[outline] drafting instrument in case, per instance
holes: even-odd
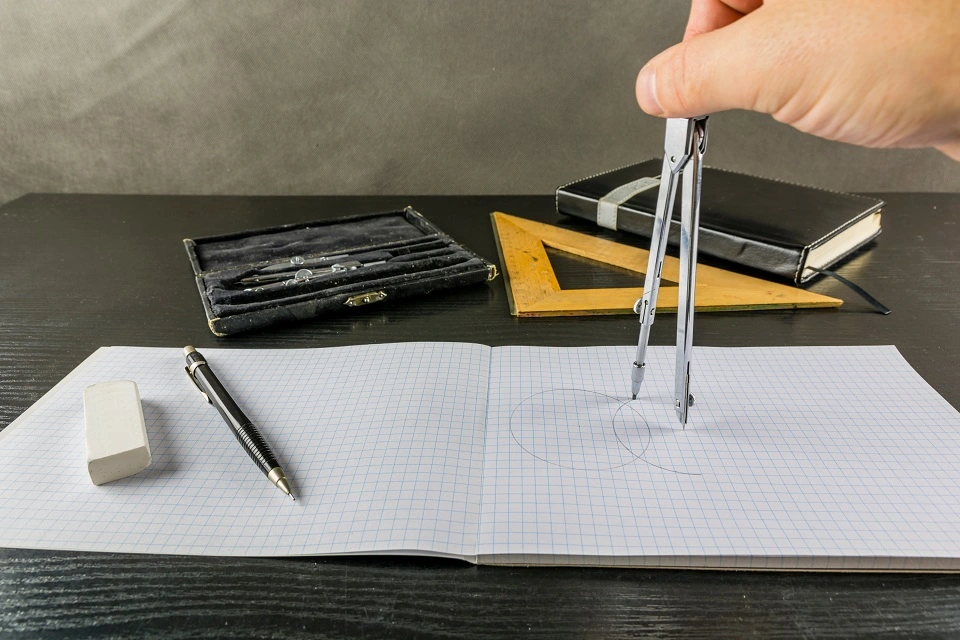
[[[497,268],[447,235],[410,207],[402,210],[345,217],[223,235],[184,240],[211,331],[217,335],[229,335],[358,307],[490,280],[497,276]]]

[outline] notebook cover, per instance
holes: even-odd
[[[702,185],[699,248],[701,253],[790,279],[798,284],[813,277],[814,273],[802,274],[808,252],[860,220],[880,210],[884,204],[883,200],[704,167]],[[597,222],[597,201],[616,188],[644,177],[660,177],[663,160],[655,158],[564,185],[556,191],[557,212]],[[617,229],[650,238],[658,190],[654,187],[636,195],[620,206],[617,215]],[[680,198],[677,196],[669,241],[672,246],[678,246],[679,236]],[[837,257],[831,264],[835,264],[857,248],[875,238],[875,234]]]

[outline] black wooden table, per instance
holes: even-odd
[[[624,637],[647,633],[688,637],[745,636],[960,635],[960,576],[475,567],[453,561],[383,558],[240,559],[0,550],[0,636],[252,637],[429,636],[454,637],[525,636]],[[314,347],[411,340],[469,341],[490,344],[579,345],[634,344],[639,326],[632,316],[519,320],[510,317],[502,279],[490,284],[377,306],[294,326],[218,340],[208,331],[181,238],[413,205],[456,238],[494,262],[497,258],[488,213],[497,209],[640,245],[640,241],[557,218],[551,197],[221,197],[30,195],[0,207],[0,427],[4,427],[100,345],[258,347]],[[849,259],[839,271],[877,295],[894,313],[880,316],[834,281],[818,281],[811,289],[848,300],[841,309],[700,314],[696,321],[696,344],[713,346],[895,344],[907,359],[952,405],[960,407],[960,194],[882,194],[888,202],[880,241]],[[653,344],[672,344],[675,323],[665,314],[653,328]],[[601,286],[608,275],[570,271],[582,286]]]

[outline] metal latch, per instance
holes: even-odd
[[[387,296],[386,291],[374,291],[358,294],[350,297],[343,303],[347,306],[356,307],[378,302],[384,300]]]

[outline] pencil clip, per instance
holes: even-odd
[[[203,391],[199,385],[191,372],[190,368],[184,366],[184,369],[188,377],[199,392],[208,403],[213,404],[209,397],[207,393]]]

